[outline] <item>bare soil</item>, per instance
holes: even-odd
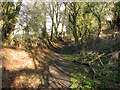
[[[64,58],[61,54],[58,54],[49,50],[50,49],[39,49],[28,51],[30,52],[23,50],[19,49],[7,48],[5,47],[1,49],[2,55],[2,76],[3,74],[2,81],[3,82],[2,84],[3,88],[69,88],[71,85],[70,77],[70,73],[73,71],[69,69],[70,63],[66,60]]]

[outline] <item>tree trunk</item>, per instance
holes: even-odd
[[[50,16],[52,20],[52,25],[51,36],[50,40],[52,41],[53,37],[53,33],[54,23],[54,3],[52,1],[53,14],[51,8],[50,9]],[[50,7],[50,4],[49,5]]]
[[[45,38],[46,38],[47,33],[46,28],[46,6],[45,2],[43,2],[44,8],[44,16],[45,14],[44,18],[44,22],[42,23],[44,23],[44,27],[42,31],[42,37]]]
[[[15,25],[9,24],[7,24],[5,23],[2,28],[2,41],[3,43],[8,40],[10,40],[11,43],[12,38],[12,36],[11,38],[13,31],[14,33],[15,27]]]
[[[57,27],[56,25],[55,30],[56,38],[58,38],[58,29],[59,25],[58,16],[59,14],[58,13],[59,5],[57,1],[57,8],[56,17],[56,21]],[[59,18],[60,18],[60,17],[59,16]]]
[[[51,36],[51,42],[53,38],[53,30],[54,26],[53,17],[52,20],[52,25]]]
[[[65,22],[66,16],[66,3],[65,6],[65,12],[64,19],[62,20],[64,20],[62,24],[61,35],[62,38],[63,36],[63,31]]]
[[[11,8],[16,6],[13,4],[15,3],[11,2],[3,2],[2,5],[3,10],[2,11],[2,15],[3,13],[2,17],[4,24],[2,27],[2,40],[3,44],[6,40],[10,39],[11,42],[12,37],[11,39],[12,33],[15,29],[15,26],[17,22],[17,17],[18,19],[20,9],[22,2],[19,2],[17,3],[16,8]],[[11,13],[12,12],[14,13]]]
[[[69,14],[69,20],[71,23],[73,27],[73,31],[72,32],[73,32],[73,35],[75,40],[75,45],[78,46],[78,35],[77,35],[77,28],[76,27],[78,26],[76,25],[77,15],[78,15],[79,8],[77,9],[77,7],[76,7],[76,2],[73,2],[73,7],[72,7],[73,13],[71,13]],[[76,9],[77,9],[77,10]]]
[[[97,36],[98,39],[101,32],[101,21],[99,16],[98,20],[99,24],[98,22],[99,30]]]
[[[66,5],[68,4],[64,3],[65,5],[65,13],[62,25],[61,33],[61,37],[63,37],[63,31],[65,22],[66,16],[66,8],[67,10]]]
[[[54,24],[53,17],[52,20],[52,25],[51,36],[51,42],[53,37],[53,32]]]
[[[78,39],[77,32],[75,24],[73,27],[74,31],[73,29],[73,35],[75,39],[75,45],[79,44],[78,43]]]
[[[78,43],[78,38],[77,34],[76,21],[77,15],[76,15],[74,16],[73,17],[73,35],[75,39],[75,45],[79,44]]]

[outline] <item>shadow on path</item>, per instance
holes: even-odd
[[[70,73],[68,65],[61,62],[59,58],[59,61],[56,60],[53,65],[50,65],[49,68],[49,81],[50,87],[55,88],[70,88],[71,84],[70,75]]]
[[[43,61],[38,60],[33,56],[35,56],[38,54],[34,53],[36,54],[30,57],[33,59],[33,63],[34,63],[35,69],[27,69],[29,68],[20,69],[16,71],[10,71],[5,68],[7,67],[4,67],[2,68],[4,77],[3,80],[3,88],[11,88],[11,86],[15,88],[21,87],[25,88],[29,88],[30,85],[34,84],[35,88],[63,88],[67,88],[69,89],[72,83],[71,82],[70,73],[71,75],[72,70],[70,70],[69,65],[70,67],[70,63],[65,60],[61,54],[54,53],[48,52],[45,53],[45,57],[41,58]],[[34,60],[36,59],[40,65],[41,64],[43,65],[41,66],[37,65],[35,61]],[[21,77],[24,77],[22,80]],[[26,76],[22,75],[25,74]],[[35,82],[40,81],[37,83]],[[27,80],[28,78],[29,80],[29,81]],[[30,80],[31,78],[32,82]],[[44,62],[46,61],[47,63]],[[39,81],[38,79],[39,76]],[[40,66],[40,70],[39,68]]]
[[[48,73],[46,77],[47,77],[48,81],[46,82],[47,84],[45,85],[48,85],[44,87],[47,88],[68,88],[69,89],[72,83],[71,82],[71,78],[70,77],[71,71],[69,67],[69,65],[63,58],[60,54],[58,54],[54,56],[58,57],[57,58],[55,61],[49,62],[48,71]],[[39,86],[38,88],[42,88],[44,86],[40,85]]]

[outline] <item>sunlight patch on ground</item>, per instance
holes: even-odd
[[[23,51],[19,50],[21,51],[17,50],[14,50],[6,48],[5,48],[3,49],[2,50],[2,56],[5,56],[6,58],[6,60],[3,60],[3,66],[8,70],[12,71],[13,70],[17,70],[25,68],[34,69],[35,67],[34,66],[33,59],[29,57],[27,52]]]
[[[24,72],[24,75],[19,75],[21,76],[16,77],[14,83],[13,82],[12,87],[23,88],[23,87],[30,88],[38,88],[41,83],[42,79],[40,76],[40,75],[35,74],[31,75],[33,74],[29,75],[26,75]]]
[[[41,60],[44,58],[45,54],[39,50],[40,51],[36,50],[38,51],[32,51],[32,53],[29,53],[23,50],[19,50],[8,48],[4,48],[0,51],[2,52],[3,72],[4,76],[3,81],[4,81],[3,86],[5,87],[9,87],[8,85],[10,85],[10,87],[16,88],[16,87],[19,88],[25,88],[23,87],[30,88],[38,88],[40,84],[45,84],[45,75],[47,72],[46,73],[47,68],[45,68],[45,64],[47,64]],[[47,52],[47,51],[48,50],[44,51]],[[42,57],[41,59],[41,55]]]

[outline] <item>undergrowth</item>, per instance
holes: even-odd
[[[115,58],[117,57],[117,53],[119,52],[119,48],[118,45],[119,41],[113,44],[109,44],[109,47],[107,47],[105,43],[103,46],[103,49],[99,50],[95,50],[91,49],[88,50],[88,46],[85,54],[82,53],[82,52],[79,54],[75,53],[70,55],[66,55],[65,53],[64,57],[65,55],[65,59],[72,61],[71,62],[75,60],[82,63],[90,63],[93,68],[94,68],[96,75],[95,79],[91,79],[91,77],[89,77],[93,74],[91,74],[89,69],[85,69],[86,67],[87,66],[82,66],[78,64],[79,65],[74,64],[70,66],[72,67],[70,68],[75,69],[75,73],[74,71],[71,75],[71,80],[72,84],[71,88],[84,89],[91,89],[95,90],[97,88],[113,88],[118,89],[119,87],[119,74],[120,76],[119,67],[119,63],[118,65],[120,58],[119,59]],[[115,49],[116,48],[118,49]],[[111,52],[112,51],[114,52]]]
[[[85,51],[85,53],[82,52],[82,49],[79,54],[75,52],[75,47],[73,46],[65,46],[61,51],[63,55],[65,58],[66,59],[72,62],[73,60],[77,61],[81,63],[90,63],[91,65],[94,69],[96,74],[95,78],[92,78],[93,75],[90,70],[89,67],[82,65],[77,64],[79,65],[73,63],[70,67],[72,69],[74,69],[74,72],[71,73],[71,80],[72,84],[70,88],[83,89],[90,89],[95,90],[98,88],[119,88],[119,78],[120,74],[119,70],[120,62],[119,63],[120,58],[117,59],[117,54],[120,50],[119,44],[120,46],[120,40],[116,42],[109,42],[103,41],[103,43],[99,45],[91,46],[86,46]],[[40,58],[38,57],[36,57],[37,49],[38,48],[47,48],[48,43],[47,40],[43,39],[39,37],[38,38],[34,37],[31,37],[28,39],[21,40],[21,38],[19,41],[17,40],[21,37],[16,37],[18,38],[13,38],[18,41],[18,43],[15,45],[20,44],[23,46],[25,46],[26,49],[30,51],[30,53],[34,56],[36,60]],[[57,43],[53,44],[56,46],[59,46],[59,44]],[[34,50],[35,54],[33,54],[32,50]],[[3,60],[5,60],[5,57],[2,57]],[[46,55],[50,56],[52,55],[48,54]],[[44,61],[46,60],[45,58]],[[49,59],[51,59],[50,57]]]

